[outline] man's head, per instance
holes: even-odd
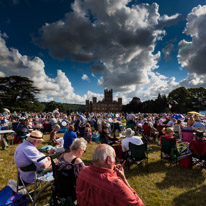
[[[116,155],[114,149],[110,146],[106,144],[100,144],[102,145],[97,146],[92,155],[92,161],[95,166],[106,168],[113,169],[115,164],[115,159]]]
[[[33,131],[29,134],[27,136],[27,141],[31,142],[34,146],[37,146],[42,140],[43,142],[43,135],[40,131],[36,130]]]

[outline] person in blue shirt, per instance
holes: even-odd
[[[76,132],[74,132],[74,127],[75,126],[71,125],[70,124],[69,129],[64,135],[64,149],[67,151],[69,151],[69,149],[74,140],[75,138],[76,140],[77,136]]]
[[[195,122],[192,126],[193,129],[193,127],[198,128],[196,127],[201,128],[205,127],[205,124],[202,122],[201,122],[199,118],[198,119],[197,118]]]

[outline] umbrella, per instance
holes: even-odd
[[[171,118],[176,119],[184,119],[185,117],[183,115],[179,114],[175,114],[171,116]]]
[[[187,113],[191,114],[195,114],[199,115],[201,114],[195,111],[191,111]]]

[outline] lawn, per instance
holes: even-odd
[[[199,167],[195,167],[192,169],[186,169],[178,165],[170,165],[167,161],[160,162],[160,150],[159,146],[155,145],[149,145],[152,149],[149,153],[149,172],[146,172],[145,167],[137,167],[137,165],[132,165],[130,171],[125,167],[125,173],[130,185],[134,188],[145,204],[145,206],[206,206],[206,197],[205,193],[206,189],[206,173],[205,169]],[[0,190],[7,185],[9,179],[16,179],[16,167],[13,159],[14,151],[17,145],[11,145],[8,150],[0,150]],[[86,165],[89,165],[91,162],[91,156],[92,152],[97,145],[96,143],[88,144],[86,152],[82,158]],[[45,140],[49,138],[48,135],[44,135]],[[47,144],[46,140],[43,145]],[[42,144],[38,146],[41,148]]]

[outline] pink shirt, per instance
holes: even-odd
[[[87,166],[82,169],[78,177],[77,182],[77,187],[76,189],[78,206],[115,206],[113,205],[122,206],[144,206],[143,202],[132,188],[127,186],[117,175],[115,171],[110,169],[105,168],[101,168],[91,165],[92,166]]]

